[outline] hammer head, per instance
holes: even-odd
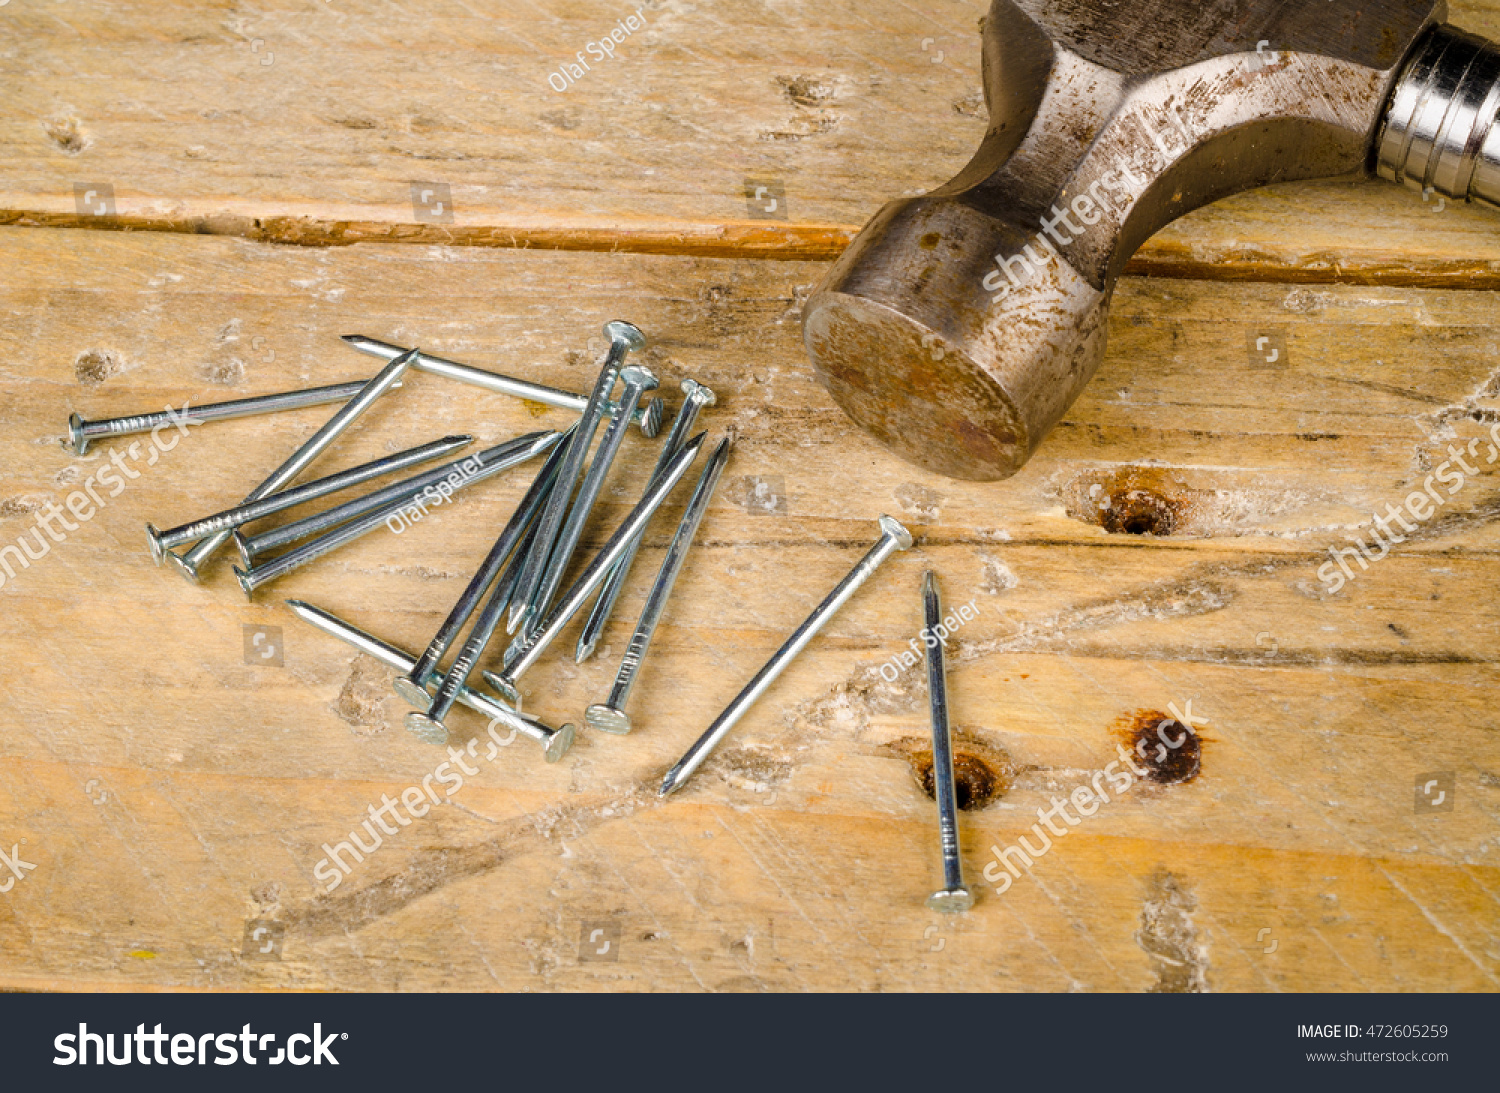
[[[878,212],[819,285],[803,310],[804,341],[819,377],[838,403],[882,442],[916,464],[955,478],[992,481],[1017,471],[1090,380],[1104,353],[1109,302],[1119,272],[1142,242],[1179,215],[1232,193],[1266,184],[1369,170],[1373,139],[1403,60],[1424,30],[1445,15],[1443,0],[1337,0],[1299,5],[1273,0],[1162,0],[1144,5],[1116,0],[995,0],[983,25],[983,82],[991,122],[977,154],[956,178],[926,196],[892,202]]]

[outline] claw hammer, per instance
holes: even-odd
[[[883,443],[915,464],[954,478],[994,481],[1017,472],[1080,393],[1103,359],[1109,302],[1124,264],[1146,239],[1177,217],[1227,195],[1268,184],[1365,172],[1455,201],[1500,206],[1500,47],[1448,24],[1444,0],[994,0],[982,27],[983,87],[991,121],[977,153],[954,179],[924,196],[889,202],[865,226],[806,302],[803,339],[820,380],[845,411]]]

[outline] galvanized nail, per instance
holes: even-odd
[[[673,588],[726,463],[730,447],[729,437],[719,443],[701,475],[649,593],[636,628],[623,657],[609,696],[605,702],[588,706],[584,720],[592,729],[615,734],[630,733],[631,724],[625,705]]]

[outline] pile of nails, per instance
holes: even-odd
[[[234,572],[248,597],[258,588],[395,519],[416,518],[423,497],[451,495],[536,457],[546,457],[529,488],[427,647],[415,656],[305,601],[285,601],[300,618],[396,670],[395,691],[414,707],[405,726],[429,743],[448,744],[446,720],[457,702],[540,744],[549,763],[562,758],[575,738],[574,724],[553,728],[521,711],[517,682],[592,599],[574,654],[580,663],[593,652],[621,593],[649,520],[687,473],[705,443],[706,432],[689,437],[700,411],[716,402],[713,391],[692,379],[682,380],[683,400],[641,499],[570,586],[562,585],[626,432],[633,424],[652,439],[662,426],[663,403],[648,396],[659,384],[651,369],[625,360],[646,343],[639,328],[618,320],[603,327],[610,346],[590,395],[577,395],[361,336],[344,337],[355,349],[387,361],[371,380],[92,423],[72,415],[67,444],[80,455],[94,439],[322,404],[344,405],[236,507],[164,531],[147,525],[152,557],[195,583],[209,559],[233,538],[244,564]],[[297,521],[249,534],[249,526],[303,504],[454,453],[473,441],[469,435],[450,436],[293,487],[292,482],[381,396],[396,388],[408,368],[580,413],[580,419],[566,430],[527,434],[462,460],[454,460]],[[607,699],[586,709],[585,723],[601,733],[628,734],[627,699],[730,452],[728,436],[711,451],[649,591]],[[659,792],[668,796],[691,776],[755,701],[848,599],[893,553],[911,546],[911,535],[895,519],[880,517],[880,539],[808,617],[665,777]],[[513,638],[496,670],[480,669],[483,682],[471,680],[503,620]],[[609,422],[595,449],[595,435],[605,421]],[[945,820],[945,860],[951,824]]]

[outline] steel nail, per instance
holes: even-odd
[[[467,446],[474,440],[470,435],[454,435],[375,460],[270,496],[187,524],[161,531],[148,523],[146,527],[152,555],[158,565],[163,564],[165,551],[184,543],[195,541],[220,530],[236,528],[309,501],[333,494],[378,477],[435,459]]]
[[[417,369],[496,392],[564,409],[581,412],[587,408],[588,399],[584,396],[463,364],[422,352],[413,364]],[[632,418],[646,437],[653,438],[659,433],[664,407],[660,398],[650,401],[635,411]],[[361,335],[344,335],[343,339],[358,351],[389,360],[404,351],[401,347]],[[604,414],[613,417],[618,411],[618,403],[605,404]]]
[[[612,569],[580,634],[575,650],[575,663],[582,663],[593,653],[622,591],[642,539],[638,537]],[[671,431],[660,452],[650,480],[654,481],[687,439],[701,409],[715,404],[716,396],[712,390],[692,379],[683,379],[681,388],[686,397],[678,412]]]
[[[539,521],[539,531],[533,547],[525,558],[515,595],[509,609],[507,629],[512,632],[524,622],[530,627],[535,598],[564,524],[571,500],[601,418],[602,408],[608,401],[626,353],[645,344],[644,334],[627,322],[615,321],[605,325],[605,333],[610,339],[610,347],[568,449],[558,480]]]
[[[554,448],[509,520],[434,636],[409,673],[398,677],[392,684],[397,693],[417,709],[427,709],[433,700],[426,687],[438,664],[501,571],[517,546],[528,535],[553,484],[565,449],[559,446]]]
[[[575,726],[570,723],[554,729],[534,720],[522,716],[482,693],[462,688],[458,701],[514,731],[535,740],[543,746],[547,763],[556,763],[570,749],[576,734]],[[299,600],[286,600],[287,605],[300,617],[318,629],[343,641],[398,671],[409,672],[416,660],[411,654],[347,623],[323,609]],[[446,731],[442,738],[429,741],[441,745],[447,742]]]
[[[445,719],[454,701],[461,693],[498,627],[515,587],[520,567],[513,563],[505,577],[499,581],[481,610],[467,639],[430,699],[405,717],[405,727],[425,739],[435,739],[446,734]],[[519,695],[514,703],[519,710]],[[424,690],[423,698],[429,697]]]
[[[862,584],[895,552],[909,548],[912,543],[911,534],[897,521],[886,514],[879,518],[882,537],[794,632],[664,778],[658,795],[666,796],[678,789],[692,775],[750,707],[757,701],[770,685]]]
[[[252,598],[255,589],[331,552],[385,523],[411,502],[409,498],[399,499],[356,520],[336,528],[290,551],[247,571],[236,567],[234,573],[247,598]],[[470,487],[539,454],[556,442],[558,434],[546,434],[544,438],[506,458],[482,466],[480,470],[452,486],[450,496]]]
[[[687,443],[657,482],[651,484],[647,492],[576,581],[561,597],[549,615],[520,648],[507,655],[499,673],[483,672],[484,678],[514,705],[521,699],[514,686],[517,680],[540,656],[603,581],[611,565],[621,556],[631,540],[640,533],[694,460],[703,443],[705,434],[700,433]]]
[[[452,461],[318,513],[253,536],[235,535],[235,543],[246,569],[275,549],[306,539],[399,501],[407,501],[456,472],[463,476],[474,472],[464,469],[472,462],[482,468],[524,452],[528,453],[523,458],[530,458],[532,445],[550,437],[555,442],[565,437],[565,433],[537,431],[492,447],[461,460]]]
[[[645,393],[658,387],[657,377],[645,366],[631,365],[620,370],[619,381],[625,386],[619,402],[623,413],[611,421],[589,466],[528,608],[530,619],[538,620],[545,616],[575,552],[612,464],[620,450],[627,426],[624,411],[636,406]]]
[[[86,454],[90,442],[99,439],[147,432],[165,425],[182,426],[203,424],[208,422],[347,401],[360,393],[368,381],[361,380],[307,389],[256,396],[195,407],[185,404],[182,410],[169,410],[141,415],[87,421],[75,412],[68,418],[69,435],[63,446],[81,456]]]
[[[966,911],[973,906],[974,896],[964,887],[957,831],[957,805],[947,697],[943,641],[934,640],[925,651],[933,743],[933,773],[935,798],[938,806],[940,838],[944,875],[944,888],[932,894],[927,901],[928,907],[937,912],[950,913]],[[936,634],[942,623],[942,606],[935,572],[928,570],[924,576],[922,593],[924,609],[925,634]]]
[[[281,490],[324,451],[362,414],[396,383],[413,361],[416,354],[414,350],[392,360],[290,457],[244,499],[244,503],[250,503]],[[196,584],[199,580],[201,566],[230,538],[232,531],[221,531],[201,541],[181,555],[169,551],[166,558],[185,577]]]
[[[726,437],[719,444],[706,464],[648,595],[636,628],[621,662],[614,684],[606,702],[589,706],[585,713],[585,721],[592,729],[615,734],[628,734],[631,729],[631,721],[624,708],[678,575],[704,516],[729,454],[730,440]]]

